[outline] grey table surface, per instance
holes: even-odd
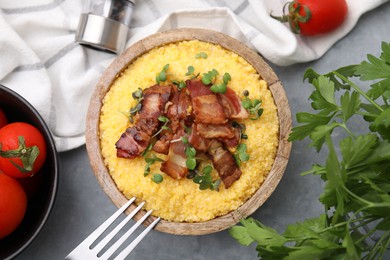
[[[93,174],[85,146],[66,152],[60,153],[60,182],[56,203],[48,221],[39,235],[28,248],[16,258],[20,260],[43,259],[62,259],[84,238],[114,212],[116,208],[100,187]],[[286,67],[271,66],[275,71],[284,85],[293,116],[293,121],[295,125],[295,113],[302,111],[311,111],[308,98],[312,90],[311,86],[303,81],[303,72],[311,66],[322,74],[345,65],[360,63],[368,53],[379,54],[382,41],[390,42],[390,1],[378,8],[363,15],[353,30],[336,44],[320,59],[309,63],[298,64]],[[300,176],[301,172],[310,169],[314,162],[323,163],[323,156],[308,147],[308,140],[293,143],[290,160],[283,178],[277,188],[265,204],[251,216],[282,232],[286,226],[309,217],[315,217],[324,211],[322,205],[318,202],[318,198],[322,191],[322,182],[319,178],[312,176]],[[178,236],[152,231],[146,237],[130,255],[127,259],[257,259],[257,254],[254,246],[245,247],[240,245],[225,231],[208,235],[196,236]],[[390,253],[385,258],[390,260]]]

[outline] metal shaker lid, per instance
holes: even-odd
[[[89,13],[82,13],[80,17],[78,28],[76,34],[76,41],[81,44],[88,45],[99,49],[108,51],[116,53],[120,53],[124,50],[127,38],[129,28],[125,25],[115,20],[105,17]]]

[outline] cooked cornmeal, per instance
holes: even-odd
[[[145,201],[145,210],[154,209],[153,214],[169,221],[180,222],[200,222],[209,220],[228,213],[236,209],[252,196],[261,185],[271,168],[277,152],[279,128],[277,109],[270,91],[266,83],[252,66],[240,56],[215,44],[198,41],[183,41],[155,48],[139,57],[126,68],[113,83],[110,89],[105,96],[101,111],[99,128],[101,149],[104,161],[113,179],[121,192],[128,198],[135,196],[140,201]],[[117,158],[115,144],[123,133],[131,124],[129,120],[129,110],[137,104],[131,94],[139,88],[144,89],[156,84],[156,76],[166,64],[170,64],[167,73],[167,81],[160,84],[168,84],[175,80],[186,80],[190,76],[185,76],[188,66],[193,66],[196,74],[203,74],[215,68],[219,73],[220,78],[226,71],[232,76],[228,86],[234,90],[239,97],[243,98],[243,91],[247,90],[251,99],[261,99],[264,111],[259,120],[246,119],[242,121],[246,127],[245,133],[248,137],[244,142],[247,146],[247,152],[250,156],[249,160],[241,164],[240,168],[242,172],[241,177],[227,190],[221,182],[219,191],[211,190],[200,190],[199,185],[186,178],[179,180],[174,179],[159,171],[161,164],[157,162],[151,166],[151,173],[160,173],[163,177],[163,182],[157,184],[151,180],[152,174],[144,177],[144,172],[146,163],[143,157],[132,159]],[[207,53],[207,57],[198,57],[201,52]],[[161,159],[166,157],[161,154],[157,154]]]

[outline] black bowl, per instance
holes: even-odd
[[[45,138],[47,146],[47,158],[42,168],[37,174],[41,174],[42,178],[38,191],[33,197],[29,199],[26,213],[22,222],[15,231],[8,236],[0,240],[0,259],[12,259],[24,250],[35,239],[42,229],[49,216],[54,204],[58,188],[59,168],[58,156],[53,137],[49,129],[41,116],[31,104],[15,92],[0,84],[0,106],[5,113],[10,122],[25,122],[33,125],[38,128]]]

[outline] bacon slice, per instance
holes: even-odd
[[[150,136],[146,134],[146,133],[135,127],[130,127],[132,128],[127,128],[125,132],[121,135],[120,139],[116,143],[117,157],[126,158],[130,158],[130,159],[138,157],[148,146],[150,140]]]
[[[217,94],[219,102],[220,102],[224,109],[225,113],[228,118],[239,119],[244,119],[249,117],[249,113],[248,112],[242,105],[242,103],[240,99],[236,94],[231,88],[227,87],[227,90],[225,94]]]
[[[160,123],[158,119],[164,112],[165,105],[168,101],[172,91],[172,86],[168,85],[164,86],[155,85],[146,89],[143,93],[144,98],[141,103],[142,107],[138,115],[135,126],[130,127],[121,135],[120,139],[116,142],[117,156],[124,158],[134,158],[140,156],[149,144],[151,136],[155,133]]]
[[[229,188],[235,181],[239,179],[242,173],[237,165],[233,156],[230,152],[224,149],[221,143],[213,139],[210,143],[209,149],[208,150],[208,154],[212,162],[214,167],[217,171],[221,179],[225,186],[225,188]]]
[[[172,131],[166,130],[159,135],[159,138],[155,143],[152,148],[154,152],[161,153],[167,155],[169,151],[170,142],[172,139],[173,135]]]
[[[224,110],[223,106],[219,102],[217,96],[211,91],[209,87],[204,85],[200,80],[187,80],[186,83],[192,100],[193,110],[195,118],[195,122],[198,123],[211,124],[209,123],[218,124],[223,124],[227,122],[227,119]]]
[[[180,126],[182,120],[189,120],[191,117],[191,113],[189,108],[192,106],[191,100],[185,89],[180,90],[182,91],[175,91],[172,96],[170,101],[169,102],[169,106],[167,110],[166,116],[168,117],[170,121],[170,125],[172,132],[176,132],[181,125]],[[187,122],[190,126],[193,122]]]
[[[191,132],[191,133],[188,138],[188,141],[192,147],[193,147],[197,150],[202,152],[206,152],[208,150],[208,146],[209,140],[200,136],[198,133],[196,124],[193,124],[193,126]]]
[[[201,137],[210,139],[217,138],[225,138],[229,139],[235,137],[235,133],[232,126],[231,126],[227,124],[222,125],[208,124],[197,124],[197,131]]]
[[[193,99],[199,96],[210,95],[214,94],[213,93],[208,86],[204,85],[200,80],[195,79],[193,80],[187,80],[186,83],[187,88],[189,91],[191,98]]]
[[[153,135],[160,123],[158,119],[164,112],[165,105],[168,101],[172,91],[172,86],[168,85],[164,86],[155,85],[146,89],[143,93],[142,108],[139,113],[136,124],[139,128],[146,132],[149,135]]]
[[[234,137],[230,138],[218,138],[218,141],[222,142],[227,148],[232,148],[236,147],[239,143],[241,139],[241,130],[238,128],[232,127],[231,129],[234,133]]]
[[[192,99],[194,115],[195,115],[195,123],[212,124],[223,124],[227,122],[227,119],[222,106],[218,101],[217,96],[213,94],[211,95],[205,95],[196,97]]]
[[[179,141],[177,142],[171,143],[166,161],[162,163],[160,170],[165,173],[176,179],[181,179],[187,175],[188,173],[188,169],[186,165],[186,160],[187,158],[185,154],[185,144],[182,143],[184,142]],[[180,131],[180,133],[174,135],[173,138],[175,140],[180,138],[184,135],[184,131]]]

